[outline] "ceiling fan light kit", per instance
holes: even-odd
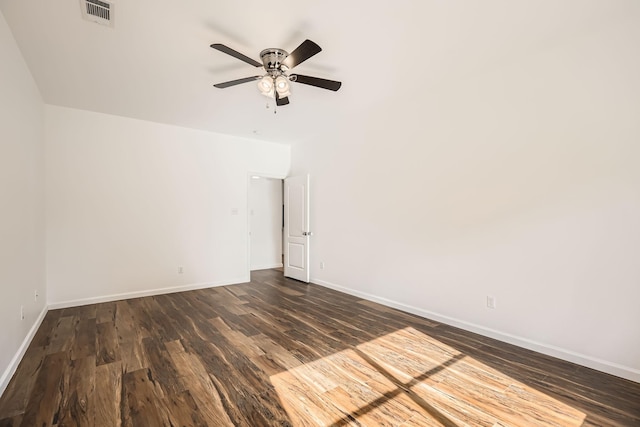
[[[306,40],[290,54],[285,50],[274,48],[265,49],[260,54],[262,64],[255,60],[222,44],[212,44],[211,47],[256,67],[262,67],[266,74],[215,84],[214,87],[225,88],[257,80],[260,93],[266,96],[275,99],[278,106],[289,104],[290,82],[296,82],[334,91],[338,90],[341,86],[341,82],[314,77],[288,73],[291,69],[323,50],[317,44],[309,40]]]

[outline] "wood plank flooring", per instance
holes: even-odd
[[[251,283],[50,311],[44,320],[8,388],[0,399],[0,426],[394,426],[640,426],[640,384],[631,382],[317,286],[285,279],[280,271],[268,270],[253,273]]]

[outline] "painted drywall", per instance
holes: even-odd
[[[46,296],[44,273],[44,202],[43,162],[44,154],[44,106],[43,101],[2,14],[0,13],[0,94],[0,394],[3,391],[19,360],[18,354],[30,331],[37,323],[45,306]],[[20,315],[20,306],[24,307],[24,321]],[[35,296],[36,290],[39,294],[37,302]]]
[[[283,224],[282,189],[282,180],[278,179],[265,178],[253,179],[250,182],[249,200],[250,230],[251,234],[250,257],[251,270],[255,270],[282,267],[282,228]]]
[[[203,286],[248,281],[247,175],[249,171],[273,175],[287,175],[290,161],[290,146],[243,139],[143,121],[48,105],[45,111],[46,134],[47,270],[49,301],[53,304],[86,302],[110,296],[130,296],[190,286]]]
[[[321,129],[317,135],[292,147],[292,174],[311,173],[311,280],[385,301],[607,371],[640,382],[640,166],[640,25],[640,8],[631,3],[599,3],[602,19],[585,20],[584,15],[595,3],[585,2],[585,9],[563,16],[575,31],[547,32],[548,27],[535,25],[524,17],[500,22],[473,41],[477,50],[457,49],[446,33],[437,39],[451,48],[451,59],[443,56],[436,66],[444,71],[436,82],[409,77],[375,89],[378,102],[345,117],[341,126]],[[402,52],[421,52],[421,37],[398,51],[386,50],[385,63],[403,64]],[[511,36],[514,49],[499,56],[493,49]],[[497,298],[497,309],[487,309],[487,295]],[[402,27],[406,35],[423,31],[410,24]],[[524,30],[530,43],[517,45]],[[465,68],[449,68],[454,61]]]

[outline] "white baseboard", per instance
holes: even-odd
[[[0,378],[0,396],[2,396],[15,372],[24,355],[48,311],[48,307],[45,305],[24,339],[18,350],[12,359]]]
[[[640,370],[597,358],[578,353],[572,351],[503,332],[465,321],[422,309],[367,293],[355,290],[318,279],[312,278],[310,282],[329,288],[413,314],[472,332],[544,354],[623,378],[640,383]]]
[[[251,267],[251,271],[262,270],[270,269],[281,268],[283,267],[283,263],[277,263],[273,264],[269,264],[254,266]]]
[[[200,283],[148,290],[139,291],[95,297],[74,300],[55,302],[50,302],[48,307],[50,310],[80,306],[136,298],[181,292],[229,285],[241,283],[245,283],[250,281],[249,277],[244,276],[239,278],[217,282]]]

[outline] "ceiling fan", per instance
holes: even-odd
[[[341,82],[298,74],[289,74],[290,70],[323,50],[315,43],[307,39],[298,46],[293,52],[289,53],[282,49],[274,48],[265,49],[260,53],[261,63],[225,45],[217,43],[210,46],[210,47],[227,54],[256,67],[261,67],[265,70],[266,74],[243,78],[213,85],[218,88],[225,88],[253,81],[258,81],[258,87],[264,96],[275,98],[277,106],[289,104],[290,87],[289,82],[296,82],[334,91],[338,90],[341,86]]]

